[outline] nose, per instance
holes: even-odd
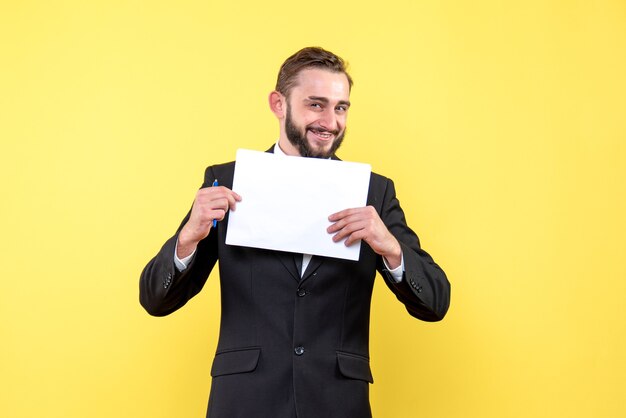
[[[321,127],[329,131],[336,131],[338,127],[337,115],[335,113],[333,108],[328,108],[324,110],[323,115],[320,115],[319,123]]]

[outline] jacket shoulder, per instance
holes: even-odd
[[[235,162],[231,161],[225,163],[213,165],[205,168],[203,188],[212,185],[213,181],[217,180],[219,185],[222,185],[227,187],[232,188],[232,182],[234,174]]]
[[[369,191],[376,193],[386,193],[390,189],[394,189],[393,181],[389,178],[377,173],[373,172],[372,171],[370,179]]]
[[[370,182],[374,184],[386,184],[393,181],[391,179],[385,176],[372,171],[371,176]]]

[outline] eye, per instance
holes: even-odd
[[[348,107],[344,105],[340,105],[340,106],[335,107],[336,111],[343,113],[347,112],[348,108]]]

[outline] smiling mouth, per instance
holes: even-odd
[[[333,138],[335,135],[334,133],[326,130],[310,129],[307,130],[310,132],[316,137],[323,141],[326,141]]]

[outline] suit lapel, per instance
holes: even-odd
[[[300,272],[296,265],[294,261],[294,254],[286,252],[278,251],[272,251],[282,264],[288,271],[295,281],[300,282]]]
[[[316,274],[316,271],[323,262],[325,259],[325,257],[317,256],[313,256],[310,261],[303,275],[302,274],[301,282],[303,282]]]

